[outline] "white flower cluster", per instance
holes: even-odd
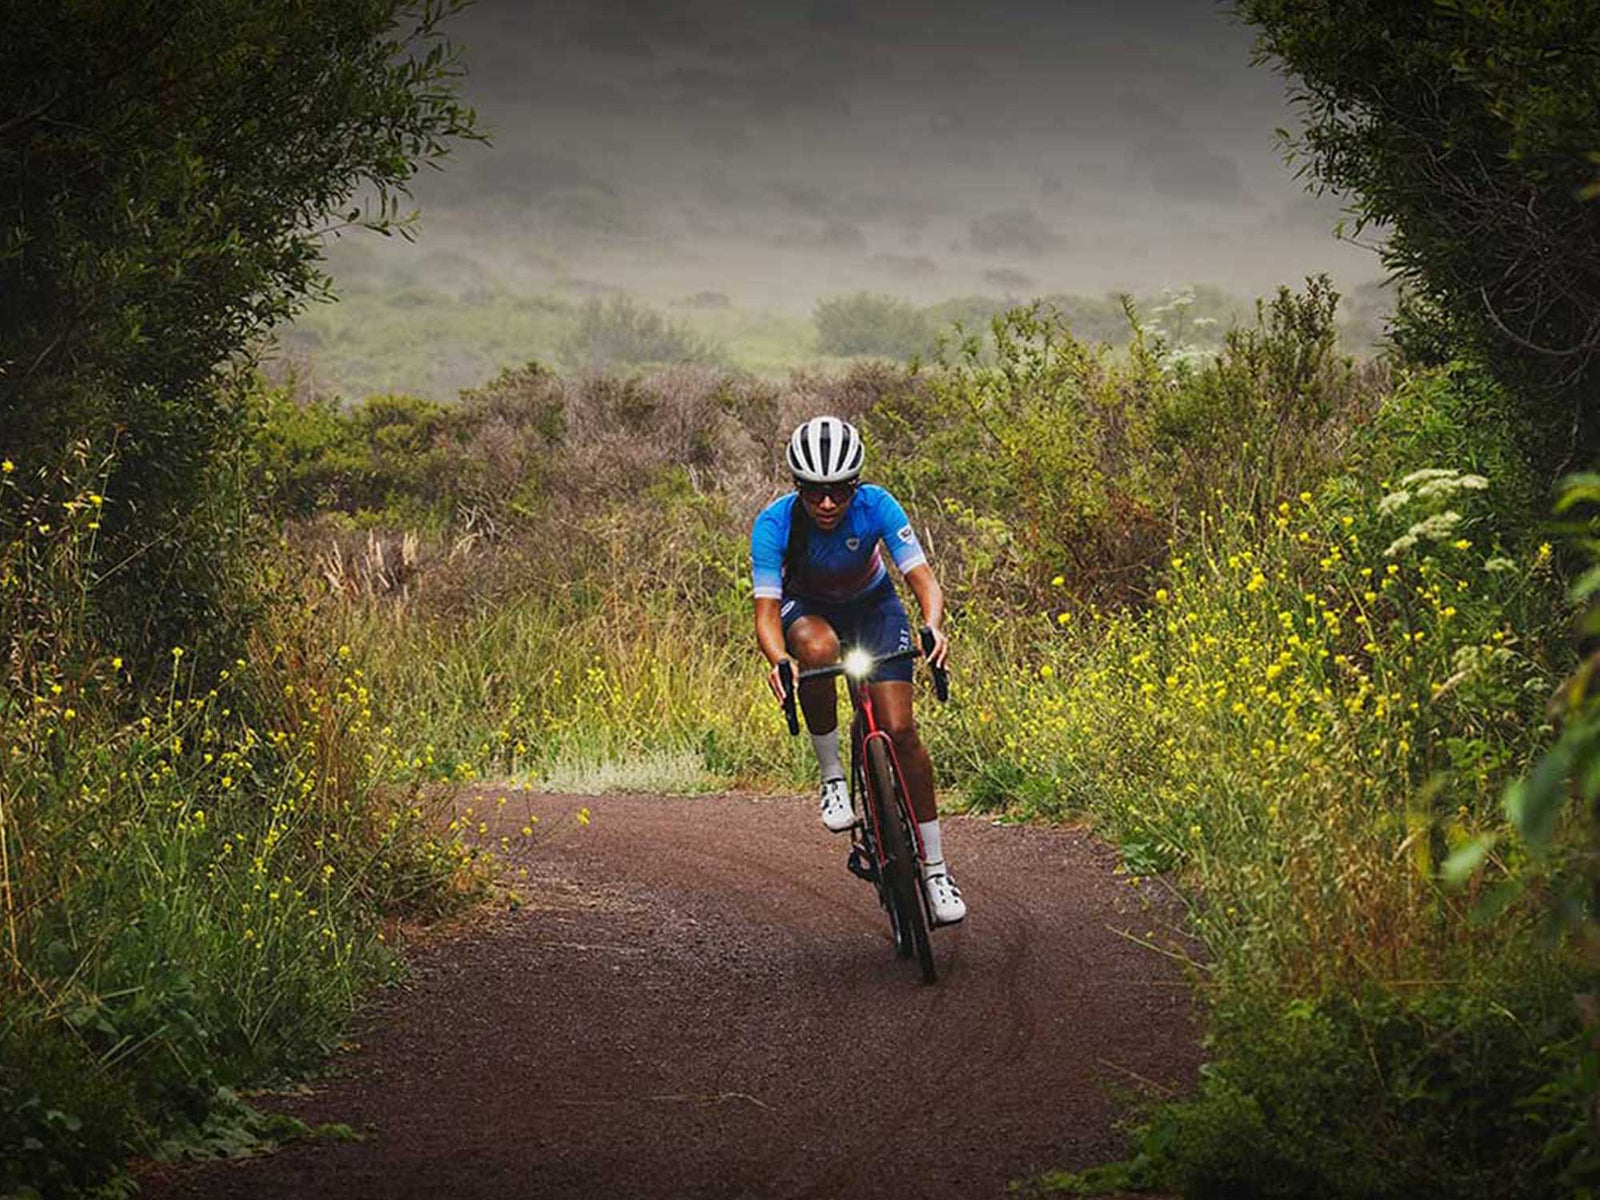
[[[1442,501],[1462,492],[1485,491],[1490,484],[1483,476],[1464,473],[1457,469],[1427,468],[1409,473],[1401,480],[1399,489],[1383,497],[1376,506],[1381,516],[1393,515],[1413,501]],[[1442,511],[1413,523],[1405,534],[1394,540],[1384,552],[1389,557],[1408,551],[1420,541],[1436,541],[1450,536],[1462,518],[1455,511]]]
[[[1411,491],[1401,490],[1385,496],[1380,501],[1377,507],[1380,515],[1385,516],[1390,515],[1409,502],[1412,497]]]
[[[1432,515],[1412,525],[1405,535],[1394,540],[1384,552],[1385,556],[1391,557],[1409,550],[1420,541],[1438,541],[1450,536],[1461,519],[1460,515],[1452,510]]]
[[[1487,479],[1477,474],[1464,474],[1456,469],[1428,468],[1413,472],[1402,479],[1400,489],[1384,497],[1378,504],[1379,515],[1390,515],[1414,499],[1444,499],[1463,491],[1483,491],[1489,487]]]

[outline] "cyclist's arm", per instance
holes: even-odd
[[[935,633],[935,646],[928,660],[935,666],[945,666],[948,654],[948,641],[942,629],[944,617],[944,598],[941,586],[926,563],[912,567],[903,577],[916,597],[924,621]]]
[[[756,637],[762,652],[773,665],[787,657],[786,641],[781,622],[779,600],[765,597],[758,597],[754,600]]]
[[[786,641],[781,620],[783,562],[788,534],[787,514],[781,507],[781,502],[777,502],[760,513],[753,526],[751,539],[752,579],[756,635],[760,649],[772,665],[768,682],[779,701],[783,699],[778,667],[787,657]]]
[[[778,668],[780,663],[788,658],[780,611],[781,600],[768,597],[756,597],[754,601],[756,635],[761,651],[772,665],[769,675],[769,684],[776,698],[782,701],[783,697]]]

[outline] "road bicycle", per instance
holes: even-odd
[[[932,630],[924,626],[921,631],[922,650],[912,648],[875,658],[858,648],[848,650],[838,664],[801,671],[799,681],[844,676],[854,712],[850,737],[850,802],[857,819],[846,869],[875,887],[881,905],[889,914],[895,947],[899,958],[917,957],[924,983],[935,983],[937,975],[930,942],[931,921],[920,875],[921,842],[917,824],[890,737],[877,725],[868,678],[878,664],[926,656],[935,645]],[[784,710],[791,735],[798,735],[797,688],[790,662],[785,661],[780,668]],[[936,694],[941,701],[948,700],[948,672],[932,666]]]

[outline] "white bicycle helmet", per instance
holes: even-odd
[[[853,480],[860,475],[864,458],[864,448],[860,435],[853,425],[833,416],[820,416],[806,421],[795,429],[789,441],[786,455],[787,463],[796,480],[808,483],[832,483]]]

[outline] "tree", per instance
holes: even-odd
[[[1291,94],[1305,121],[1299,138],[1280,133],[1315,188],[1344,195],[1356,229],[1388,228],[1381,256],[1410,292],[1412,313],[1424,312],[1445,342],[1477,353],[1544,415],[1569,419],[1569,449],[1593,450],[1599,424],[1592,398],[1600,375],[1600,207],[1592,203],[1600,142],[1600,11],[1591,0],[1545,0],[1537,4],[1508,4],[1498,0],[1237,0],[1239,14],[1258,28],[1257,58],[1276,62],[1293,83]]]
[[[240,437],[241,409],[222,385],[249,362],[264,333],[330,287],[320,264],[321,236],[354,225],[404,232],[398,204],[418,166],[440,159],[452,138],[476,136],[474,116],[453,93],[462,68],[439,27],[465,0],[25,0],[10,7],[0,55],[0,451],[48,487],[49,468],[73,441],[115,451],[104,521],[109,558],[134,564],[121,577],[135,610],[181,609],[194,546],[193,516],[213,492],[218,456]]]

